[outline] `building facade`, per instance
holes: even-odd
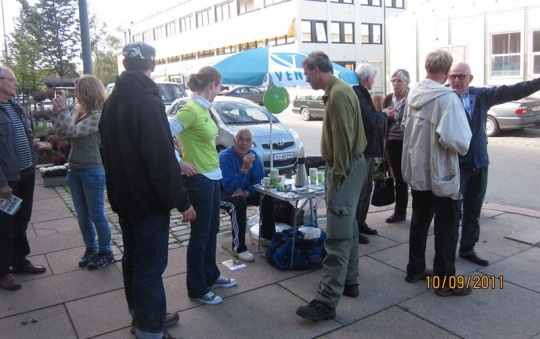
[[[407,0],[184,0],[175,5],[134,23],[124,32],[126,42],[144,41],[154,46],[157,51],[157,66],[153,76],[158,80],[173,81],[184,83],[189,75],[198,71],[198,69],[230,54],[253,48],[268,46],[285,51],[289,50],[307,52],[321,50],[328,54],[332,60],[354,71],[358,64],[368,62],[375,66],[379,73],[374,86],[374,93],[381,93],[385,85],[385,37],[385,18],[403,12],[406,8]],[[123,68],[119,60],[119,72]]]
[[[412,83],[417,82],[425,77],[424,63],[426,54],[438,48],[450,51],[453,55],[455,61],[464,61],[471,65],[473,77],[472,86],[482,86],[511,84],[540,76],[540,3],[536,0],[464,0],[442,1],[433,0],[424,2],[413,10],[396,14],[387,18],[387,73],[399,68],[405,68],[410,72]]]

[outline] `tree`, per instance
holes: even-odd
[[[92,15],[89,21],[91,38],[91,47],[93,59],[93,72],[95,76],[101,80],[104,85],[115,82],[118,68],[117,65],[116,51],[122,47],[121,32],[120,26],[117,29],[118,36],[109,34],[105,23],[99,21],[95,15]]]
[[[12,69],[16,76],[19,82],[19,90],[24,94],[29,94],[40,87],[41,79],[51,73],[43,68],[40,61],[42,51],[44,47],[40,43],[36,33],[38,30],[35,25],[39,20],[39,14],[36,9],[30,6],[26,0],[18,0],[21,4],[20,15],[15,21],[15,29],[8,44],[12,54],[8,57],[4,55],[4,64]]]
[[[36,25],[39,30],[36,33],[38,40],[41,45],[46,46],[42,51],[42,64],[44,68],[54,70],[57,75],[62,78],[76,74],[76,66],[75,59],[79,57],[80,36],[79,31],[78,8],[75,0],[39,0],[35,7],[40,17]]]

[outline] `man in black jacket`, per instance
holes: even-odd
[[[18,211],[14,216],[0,210],[0,287],[7,290],[17,290],[22,287],[13,274],[38,274],[46,272],[45,266],[33,264],[25,257],[31,254],[26,232],[28,224],[31,218],[35,179],[35,166],[36,154],[33,144],[33,135],[31,119],[18,104],[10,99],[16,94],[18,83],[13,72],[8,68],[0,66],[0,198],[9,199],[14,195],[23,200]]]
[[[187,191],[184,187],[179,165],[174,154],[174,148],[164,105],[159,96],[158,88],[150,76],[155,67],[155,48],[141,41],[126,45],[123,49],[123,65],[126,70],[117,78],[114,90],[105,103],[99,126],[103,147],[103,161],[107,179],[107,192],[109,201],[114,212],[118,214],[123,237],[124,251],[122,263],[126,299],[130,312],[134,317],[137,337],[158,337],[170,338],[169,334],[164,330],[164,326],[176,323],[179,318],[178,314],[166,316],[166,298],[162,279],[162,275],[167,265],[170,210],[176,208],[182,213],[184,223],[195,219],[196,214],[190,203]]]
[[[485,127],[487,119],[487,112],[492,106],[523,98],[540,90],[540,78],[529,81],[520,82],[514,85],[487,87],[468,87],[473,78],[470,66],[462,61],[452,65],[448,77],[451,87],[461,96],[466,114],[472,133],[472,137],[468,152],[463,156],[459,156],[460,174],[460,190],[462,197],[462,227],[459,252],[460,257],[479,265],[488,266],[489,261],[478,256],[475,250],[475,245],[479,241],[480,229],[480,215],[487,188],[489,159],[487,149],[487,139]]]
[[[367,140],[367,145],[364,151],[364,155],[367,171],[366,180],[361,188],[361,192],[356,211],[356,220],[358,224],[359,232],[370,235],[376,235],[378,232],[374,229],[369,227],[366,223],[367,214],[369,209],[371,195],[373,188],[374,164],[375,157],[381,158],[383,154],[383,142],[382,127],[391,108],[387,108],[381,112],[377,112],[373,104],[371,95],[368,91],[372,89],[376,73],[372,65],[368,64],[360,64],[355,71],[358,77],[359,85],[353,87],[360,103],[364,129]],[[359,234],[359,243],[367,244],[370,240],[368,238]]]

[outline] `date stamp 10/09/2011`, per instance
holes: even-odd
[[[485,290],[490,289],[504,289],[504,280],[502,275],[497,277],[488,275],[458,275],[454,276],[426,276],[426,289],[438,289],[442,288],[459,289],[467,288],[476,289],[481,289]]]

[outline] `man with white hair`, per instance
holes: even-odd
[[[361,192],[356,211],[356,219],[360,233],[371,235],[375,235],[379,233],[367,225],[366,220],[370,204],[370,199],[373,188],[374,164],[375,158],[381,158],[383,154],[383,139],[382,128],[391,109],[387,108],[381,112],[377,112],[374,106],[370,92],[375,81],[376,72],[373,66],[369,64],[360,64],[355,71],[358,77],[359,85],[353,87],[360,103],[364,130],[367,140],[367,145],[364,151],[364,156],[366,163],[367,172],[366,179],[361,188]],[[369,243],[369,239],[359,233],[359,243],[365,244]]]

